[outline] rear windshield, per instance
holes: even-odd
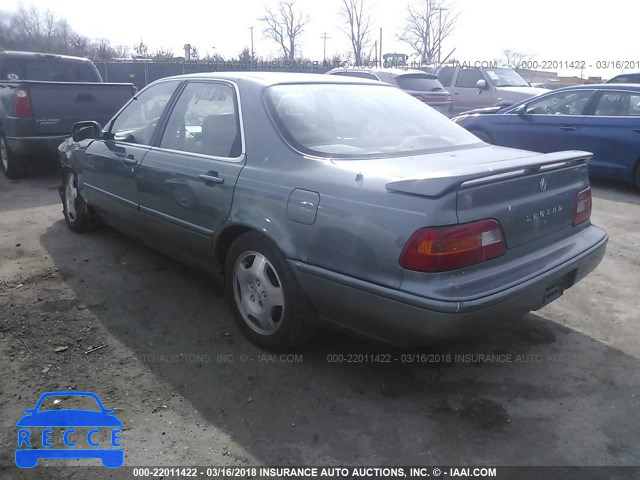
[[[0,80],[27,80],[44,81],[67,82],[101,82],[102,80],[99,73],[96,68],[92,63],[87,62],[41,59],[31,59],[27,60],[13,60],[3,61],[0,65]]]
[[[403,75],[395,76],[395,81],[399,87],[405,90],[428,92],[443,91],[444,89],[442,85],[435,76],[424,74],[407,74]]]
[[[620,75],[613,78],[608,81],[607,83],[640,83],[640,74],[627,74],[625,75]]]
[[[373,158],[410,155],[459,148],[478,143],[478,138],[415,98],[392,86],[357,84],[289,84],[270,87],[266,91],[266,103],[271,115],[284,138],[299,151],[317,156],[336,158]]]

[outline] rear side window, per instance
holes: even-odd
[[[23,67],[21,62],[17,60],[8,59],[6,60],[0,60],[0,81],[14,81],[24,79]]]
[[[193,82],[187,85],[176,104],[170,116],[161,142],[160,147],[174,150],[226,158],[235,158],[241,155],[241,140],[234,88],[226,84]]]
[[[599,116],[640,116],[640,93],[620,92],[613,91],[611,92],[603,92],[597,104],[594,115]]]
[[[455,69],[452,67],[443,67],[438,71],[437,75],[438,79],[443,86],[446,87],[452,86],[451,85]]]
[[[428,92],[443,91],[444,89],[442,85],[435,76],[426,74],[407,74],[403,75],[399,75],[395,77],[395,81],[400,88],[404,90]]]
[[[94,65],[87,62],[77,62],[50,60],[24,60],[24,75],[26,80],[62,82],[100,82],[101,78]]]

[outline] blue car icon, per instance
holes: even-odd
[[[114,415],[114,410],[105,408],[97,395],[91,392],[69,391],[44,392],[34,408],[25,410],[26,415],[17,422],[18,432],[18,448],[15,452],[15,462],[18,467],[27,468],[35,467],[40,458],[66,459],[77,459],[100,458],[103,466],[110,468],[117,468],[122,466],[124,462],[124,453],[120,443],[122,422]],[[60,409],[39,411],[43,403],[48,397],[69,397],[69,396],[93,398],[99,407],[99,411],[79,409]],[[70,448],[53,448],[51,441],[53,429],[61,427],[65,429],[62,438],[65,446]],[[73,448],[80,439],[79,434],[74,428],[91,428],[86,435],[86,442],[91,448]],[[102,448],[99,442],[95,438],[102,430],[110,430],[110,448]],[[29,428],[38,427],[43,428],[41,440],[37,435],[32,437]]]

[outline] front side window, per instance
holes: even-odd
[[[640,116],[640,93],[610,91],[602,93],[593,115],[600,116]]]
[[[315,84],[274,85],[266,90],[266,102],[272,118],[284,138],[297,150],[317,156],[336,158],[375,158],[419,154],[442,150],[452,150],[479,143],[476,137],[420,101],[398,89],[386,85]]]
[[[144,90],[130,102],[114,121],[110,130],[115,140],[123,142],[144,145],[150,145],[151,139],[158,121],[170,99],[180,82],[176,81],[168,81],[153,85]]]
[[[176,104],[174,109],[170,116],[159,147],[175,150],[219,157],[236,158],[241,154],[241,140],[234,88],[226,84],[216,83],[193,82],[187,85]]]
[[[562,115],[582,115],[588,102],[593,94],[593,90],[572,90],[548,95],[542,98],[530,102],[527,106],[526,113],[531,114]]]
[[[464,88],[477,88],[477,84],[478,80],[484,80],[484,77],[479,69],[461,69],[458,75],[456,82],[456,86]]]

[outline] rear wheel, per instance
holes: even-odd
[[[0,167],[7,177],[13,179],[17,179],[26,176],[27,172],[27,165],[24,159],[18,156],[10,150],[5,137],[0,135]]]
[[[225,264],[225,280],[226,294],[237,323],[247,337],[258,345],[279,350],[286,350],[299,345],[309,338],[314,331],[315,320],[311,309],[284,257],[276,246],[267,238],[255,232],[250,232],[242,235],[235,241],[228,252]]]
[[[495,141],[491,135],[486,132],[482,130],[470,130],[470,132],[477,136],[479,138],[486,143],[493,144],[495,143]]]

